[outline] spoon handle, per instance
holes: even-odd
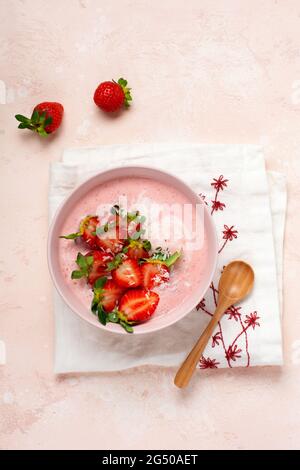
[[[218,307],[206,328],[189,354],[179,369],[174,379],[174,383],[177,387],[182,388],[187,386],[191,378],[205,348],[208,342],[211,337],[213,332],[225,309]]]

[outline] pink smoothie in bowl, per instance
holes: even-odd
[[[193,309],[202,298],[210,284],[215,268],[217,253],[215,229],[211,218],[203,202],[187,185],[177,178],[165,172],[156,169],[136,166],[112,169],[95,175],[75,189],[58,210],[51,225],[48,242],[48,258],[50,271],[55,285],[65,302],[82,318],[97,327],[109,332],[128,334],[119,324],[108,323],[104,327],[90,309],[93,292],[85,279],[71,279],[71,272],[77,268],[75,262],[78,251],[84,254],[91,250],[80,241],[60,239],[60,235],[77,232],[80,221],[87,215],[97,215],[101,221],[105,220],[110,208],[116,204],[127,212],[139,211],[144,217],[142,238],[150,239],[153,251],[158,247],[171,252],[179,251],[182,255],[171,269],[169,281],[152,289],[159,295],[159,303],[152,317],[147,321],[134,326],[134,334],[153,332],[170,325],[179,320]]]

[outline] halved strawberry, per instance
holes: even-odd
[[[159,263],[150,263],[146,262],[141,265],[141,269],[143,281],[142,283],[145,288],[151,289],[165,282],[169,282],[170,274],[168,267],[163,264]]]
[[[80,237],[83,239],[90,248],[95,249],[98,247],[96,231],[97,227],[99,223],[99,218],[96,216],[86,216],[80,223],[79,230],[78,232],[63,236],[60,236],[60,238],[71,239],[76,239]]]
[[[92,311],[94,312],[99,311],[99,307],[103,308],[106,313],[111,312],[117,305],[119,300],[124,292],[124,289],[117,285],[113,280],[109,280],[105,277],[101,277],[95,282],[94,289],[94,297],[92,303]]]
[[[123,320],[127,322],[134,323],[138,323],[143,322],[149,319],[153,314],[156,309],[159,302],[159,296],[157,293],[144,289],[134,289],[126,292],[122,297],[119,304],[119,317]]]
[[[99,320],[104,326],[108,322],[119,323],[120,319],[118,315],[118,311],[116,308],[118,304],[120,298],[123,294],[124,290],[118,286],[116,284],[113,280],[109,280],[105,277],[100,277],[95,283],[93,291],[94,295],[91,306],[91,309],[93,313],[97,314]]]
[[[108,273],[108,263],[112,261],[113,260],[113,256],[112,254],[100,251],[94,251],[92,252],[87,254],[86,256],[91,255],[93,256],[94,261],[91,267],[90,271],[88,275],[88,280],[89,284],[93,286],[96,280],[102,276],[103,276]]]
[[[97,242],[97,246],[102,249],[109,253],[114,253],[114,254],[118,253],[122,251],[124,245],[123,241],[116,238],[112,238],[100,237],[98,235]]]
[[[115,254],[121,252],[123,248],[125,240],[121,239],[120,235],[119,224],[119,216],[116,214],[110,215],[104,225],[98,226],[96,231],[97,235],[97,243],[98,247],[104,250]]]
[[[147,259],[141,266],[141,270],[143,279],[142,285],[146,288],[151,289],[165,282],[168,282],[170,275],[170,269],[177,261],[181,256],[180,252],[175,252],[171,255],[168,251],[164,252],[162,248],[158,248],[153,254],[151,258]]]
[[[112,276],[116,283],[120,286],[126,288],[131,288],[140,286],[142,281],[142,277],[140,269],[138,264],[136,260],[132,259],[125,259],[116,269],[112,271]]]
[[[76,261],[77,264],[80,269],[72,272],[71,277],[73,279],[78,279],[84,277],[86,277],[89,284],[93,286],[97,279],[107,274],[108,270],[108,263],[112,261],[113,257],[111,254],[99,251],[92,251],[84,255],[78,253]]]
[[[124,248],[126,249],[123,249],[129,258],[137,260],[137,261],[143,258],[148,258],[149,256],[149,252],[151,249],[151,243],[147,240],[129,240],[129,245]]]

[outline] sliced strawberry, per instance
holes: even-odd
[[[124,292],[124,289],[120,287],[112,280],[107,280],[104,286],[100,295],[100,301],[102,306],[105,310],[107,312],[111,312],[116,306],[119,300]]]
[[[112,271],[112,276],[115,281],[120,286],[125,288],[136,287],[140,286],[142,281],[142,277],[140,269],[136,260],[132,259],[127,259],[121,263],[116,269]]]
[[[93,286],[96,280],[101,277],[108,273],[108,263],[112,261],[113,260],[113,256],[112,254],[101,251],[94,251],[89,253],[85,256],[93,256],[93,263],[89,271],[88,278],[88,283]]]
[[[113,280],[109,280],[105,277],[100,277],[95,283],[93,291],[94,291],[94,296],[92,302],[91,309],[93,312],[98,314],[99,321],[103,324],[105,324],[110,321],[106,314],[112,312],[118,304],[119,300],[124,292],[124,290],[116,284]]]
[[[169,282],[170,275],[168,267],[163,264],[159,263],[150,263],[146,262],[141,265],[141,269],[143,281],[142,282],[143,286],[148,289],[151,289],[165,282]]]
[[[92,251],[84,255],[78,253],[76,261],[79,269],[72,272],[71,277],[73,279],[79,279],[85,277],[87,278],[89,284],[93,286],[96,280],[101,277],[105,275],[108,271],[108,263],[112,261],[113,257],[111,254],[99,251]]]
[[[96,216],[87,216],[82,222],[80,228],[82,235],[83,240],[92,248],[97,248],[97,240],[96,229],[99,223],[99,218]]]
[[[137,261],[143,258],[148,258],[149,256],[149,252],[151,249],[151,243],[147,240],[130,240],[129,244],[124,250],[129,258],[137,260]]]
[[[60,236],[60,238],[71,239],[73,240],[82,237],[82,238],[90,248],[94,249],[98,249],[96,230],[99,223],[99,218],[96,216],[87,216],[82,220],[80,224],[79,231],[75,233],[72,233],[68,235]]]
[[[108,252],[116,254],[122,251],[124,244],[124,240],[120,238],[119,221],[119,216],[116,214],[110,215],[104,225],[98,226],[97,231],[97,245],[102,249]]]
[[[116,238],[112,238],[100,237],[98,235],[97,242],[98,247],[102,249],[108,253],[114,253],[114,254],[118,253],[122,251],[124,245],[123,241]]]
[[[105,310],[105,311],[110,312],[115,308],[119,300],[124,292],[124,289],[119,286],[112,280],[107,280],[107,281],[104,287],[103,297],[102,301],[102,305]]]
[[[119,304],[119,317],[123,320],[127,322],[138,323],[143,322],[149,319],[153,314],[156,309],[159,302],[159,296],[157,293],[144,289],[134,289],[126,292],[122,297]]]

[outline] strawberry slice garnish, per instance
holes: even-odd
[[[138,264],[136,260],[132,259],[125,259],[116,269],[112,271],[112,276],[115,282],[120,286],[124,288],[132,288],[140,286],[142,282],[142,277],[140,269]]]
[[[86,277],[89,284],[93,286],[97,279],[107,274],[108,270],[108,263],[112,262],[113,258],[111,254],[99,251],[92,251],[84,255],[78,253],[76,261],[79,269],[72,272],[71,277],[73,279],[78,279]]]
[[[98,237],[97,242],[98,247],[106,251],[107,252],[116,254],[122,251],[124,243],[120,240],[116,238],[103,238]]]
[[[103,276],[108,273],[108,264],[113,261],[113,257],[114,256],[109,253],[98,251],[94,251],[85,256],[92,255],[94,260],[94,261],[91,267],[90,271],[88,275],[88,280],[89,284],[93,286],[95,282],[99,277]]]
[[[145,288],[151,289],[160,285],[161,284],[169,281],[170,275],[169,269],[164,265],[160,263],[151,263],[145,262],[141,267],[142,276],[143,280],[142,283]]]
[[[123,321],[131,323],[138,323],[143,322],[147,320],[152,316],[156,309],[159,302],[159,295],[155,292],[144,289],[134,289],[126,292],[122,297],[119,304],[119,316]]]
[[[97,235],[97,243],[98,247],[108,252],[116,254],[122,251],[124,245],[124,241],[125,240],[121,239],[119,225],[119,217],[116,213],[115,215],[109,217],[108,221],[104,225],[98,226],[96,231]]]
[[[158,249],[151,258],[143,260],[146,261],[141,265],[142,279],[143,279],[142,283],[145,288],[150,289],[156,287],[165,282],[168,282],[170,277],[170,269],[172,265],[174,265],[179,258],[181,253],[176,252],[171,255],[168,253],[164,253],[162,249]]]
[[[80,224],[79,231],[68,235],[59,236],[61,237],[59,238],[70,239],[74,240],[80,237],[84,240],[89,247],[93,249],[98,249],[98,238],[96,234],[96,230],[99,223],[99,217],[92,215],[94,216],[88,216],[83,219]]]
[[[141,259],[145,258],[149,258],[149,252],[151,249],[151,243],[147,240],[130,240],[128,245],[123,249],[123,252],[125,252],[129,258],[134,259],[138,261]]]
[[[94,295],[91,307],[91,309],[93,312],[98,314],[99,321],[103,324],[110,320],[106,316],[107,313],[111,312],[115,309],[117,305],[119,300],[124,292],[124,289],[117,285],[113,280],[109,280],[105,277],[101,277],[95,282],[94,287]]]

